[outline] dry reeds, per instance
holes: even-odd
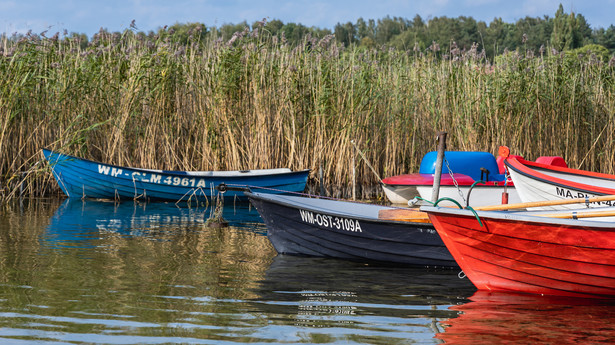
[[[44,194],[57,188],[41,161],[40,148],[46,147],[108,163],[158,169],[199,170],[221,170],[283,167],[313,169],[313,188],[319,167],[323,167],[329,196],[349,197],[353,156],[357,156],[357,180],[362,198],[377,197],[377,178],[351,145],[353,139],[381,177],[417,170],[423,154],[434,149],[436,132],[448,131],[448,149],[496,151],[499,145],[508,145],[513,153],[533,159],[541,155],[562,155],[572,167],[613,173],[615,150],[615,72],[613,66],[590,55],[574,56],[552,51],[540,55],[508,53],[489,63],[475,48],[462,52],[453,45],[445,54],[432,49],[422,53],[383,49],[365,50],[340,48],[330,36],[318,41],[307,36],[302,45],[291,47],[282,40],[247,30],[226,41],[212,39],[206,42],[193,40],[181,45],[172,42],[170,35],[150,38],[127,31],[122,36],[100,32],[84,50],[75,39],[27,37],[18,42],[5,40],[0,62],[0,190],[4,198],[16,195],[20,184],[28,195]]]

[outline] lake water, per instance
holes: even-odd
[[[477,293],[469,281],[458,277],[458,270],[444,270],[380,266],[332,259],[278,256],[267,240],[266,229],[256,211],[247,204],[224,206],[224,218],[231,223],[227,228],[208,228],[205,223],[212,213],[210,209],[161,203],[146,204],[47,200],[23,200],[0,206],[0,344],[152,344],[323,343],[346,344],[425,344],[570,343],[611,343],[615,338],[615,307],[609,303],[600,303],[584,300],[558,300],[545,297]]]

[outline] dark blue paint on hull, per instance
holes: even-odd
[[[277,196],[258,193],[246,193],[267,226],[268,237],[278,253],[296,255],[329,257],[359,261],[388,263],[404,265],[421,266],[458,267],[456,263],[432,225],[428,223],[412,223],[381,220],[377,218],[377,211],[387,206],[360,204],[361,209],[354,214],[332,210],[335,206],[344,205],[351,211],[354,207],[353,202],[312,199],[293,196]],[[343,227],[337,227],[336,219],[351,222],[358,222],[361,231],[344,230]],[[310,218],[306,221],[305,212],[320,215],[320,226],[317,221],[311,222]],[[358,214],[370,207],[374,209],[362,216]],[[330,221],[326,224],[322,220],[326,218]],[[322,205],[318,206],[319,200]]]

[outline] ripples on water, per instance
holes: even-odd
[[[575,343],[584,338],[596,343],[612,341],[615,311],[611,305],[561,301],[537,297],[477,294],[467,279],[459,279],[456,271],[378,266],[331,259],[277,256],[266,237],[266,230],[255,210],[246,205],[225,205],[224,216],[232,225],[226,229],[207,228],[205,222],[212,211],[201,207],[179,207],[174,204],[148,204],[39,200],[10,204],[0,209],[0,344],[75,344],[79,343],[134,344],[190,343],[197,344],[242,343],[345,343],[395,344],[480,343]]]

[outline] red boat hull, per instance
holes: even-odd
[[[478,212],[483,226],[471,212],[464,210],[449,211],[438,208],[425,208],[432,222],[449,250],[466,275],[479,290],[518,292],[562,296],[580,297],[611,298],[615,296],[615,230],[611,227],[614,223],[605,223],[595,226],[591,224],[601,222],[575,221],[567,220],[536,217],[518,217],[511,215],[502,216],[502,212]],[[490,216],[498,213],[497,217]]]

